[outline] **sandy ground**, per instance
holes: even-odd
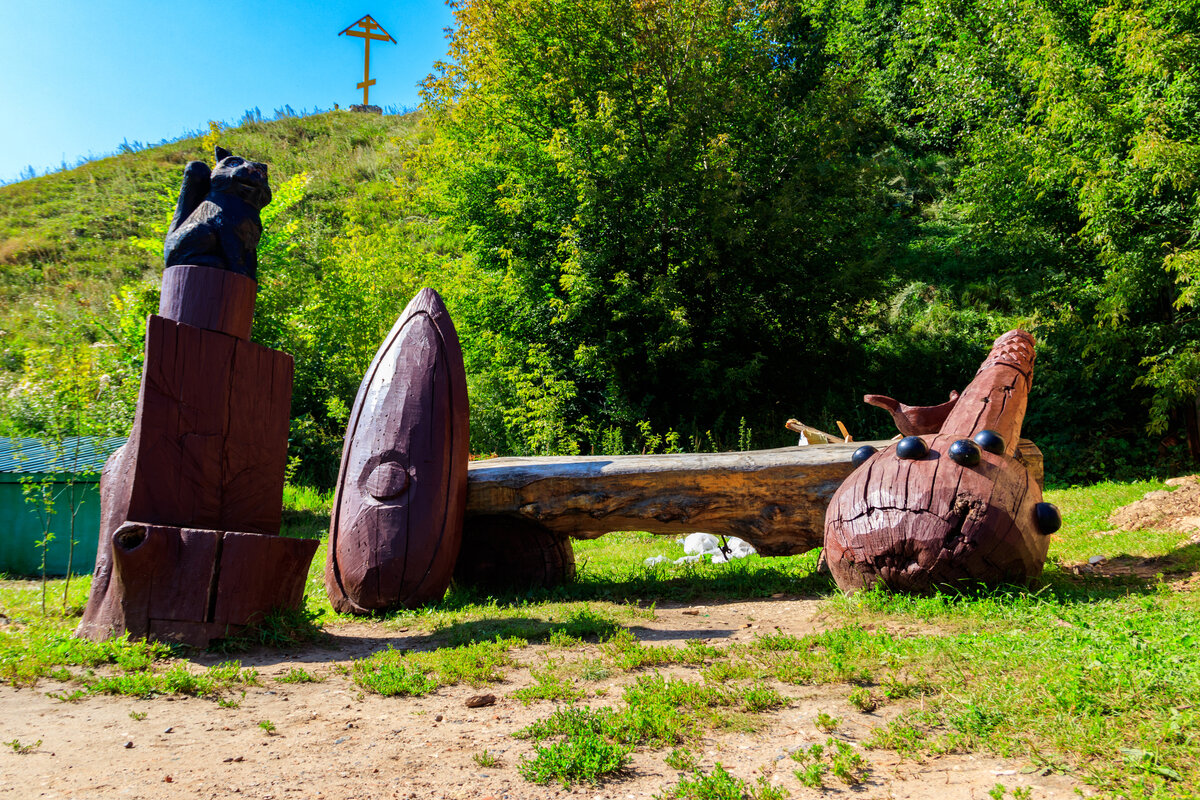
[[[387,698],[364,693],[335,667],[389,645],[400,648],[429,646],[426,636],[387,632],[379,625],[353,624],[331,627],[327,645],[295,653],[261,651],[241,655],[242,664],[259,670],[261,686],[250,687],[237,708],[222,708],[211,700],[171,696],[145,700],[99,696],[68,703],[48,696],[64,687],[50,680],[31,690],[0,689],[0,742],[42,743],[29,753],[0,752],[0,798],[338,798],[550,798],[567,796],[616,799],[652,797],[681,777],[664,763],[665,750],[637,750],[627,775],[598,788],[530,784],[518,775],[516,766],[534,747],[510,734],[555,710],[551,702],[520,703],[510,693],[532,682],[526,667],[510,669],[505,682],[485,688],[449,687],[422,698]],[[897,703],[863,715],[846,702],[847,687],[780,686],[791,706],[762,716],[765,727],[754,733],[713,733],[694,748],[707,772],[716,761],[738,777],[752,781],[765,774],[797,797],[926,798],[986,798],[994,784],[1032,787],[1037,798],[1071,797],[1076,784],[1066,776],[1025,771],[1025,762],[957,755],[913,762],[882,751],[865,751],[872,769],[865,783],[850,789],[831,777],[824,792],[800,786],[785,752],[827,739],[812,723],[820,710],[843,719],[837,735],[854,743],[907,707]],[[657,608],[655,620],[642,620],[634,630],[643,640],[680,644],[692,637],[719,643],[747,640],[766,630],[803,635],[823,628],[818,601],[783,597],[751,602]],[[296,666],[327,678],[323,683],[285,684],[272,680]],[[587,701],[595,705],[617,703],[626,675],[589,687],[613,690]],[[546,646],[532,646],[515,653],[521,665],[536,665],[544,659]],[[468,709],[464,701],[485,691],[498,697],[491,707]],[[472,757],[486,749],[501,760],[497,766],[481,769]],[[671,667],[666,674],[696,678],[693,670]],[[257,724],[267,719],[277,727],[270,735]],[[193,663],[216,663],[221,657],[204,655]]]
[[[240,655],[243,666],[258,669],[261,683],[248,689],[235,708],[223,708],[211,700],[175,696],[144,700],[99,696],[68,703],[50,696],[65,687],[49,680],[32,689],[0,688],[0,743],[41,744],[22,754],[7,746],[0,753],[0,798],[28,798],[331,798],[459,798],[475,800],[575,797],[614,800],[654,797],[682,776],[664,763],[665,750],[638,749],[626,774],[599,787],[530,784],[518,775],[517,766],[534,746],[511,735],[556,708],[552,702],[520,703],[511,692],[532,683],[528,668],[543,662],[547,647],[536,645],[515,652],[520,666],[509,669],[505,681],[489,687],[451,686],[423,698],[386,698],[360,691],[338,668],[384,647],[420,649],[432,646],[427,636],[370,624],[329,625],[327,642],[300,652],[259,651]],[[822,710],[843,720],[835,735],[856,743],[912,705],[895,702],[866,715],[847,704],[847,686],[779,686],[790,706],[761,716],[763,727],[754,733],[712,733],[694,748],[706,773],[718,762],[734,775],[752,782],[764,775],[798,798],[987,798],[994,785],[1031,788],[1034,799],[1093,794],[1069,776],[1039,771],[1022,761],[960,755],[912,760],[881,750],[864,751],[871,769],[863,785],[848,787],[829,776],[824,791],[801,786],[786,753],[827,739],[812,723]],[[633,630],[642,640],[679,645],[694,637],[718,644],[746,640],[772,630],[801,636],[825,628],[818,600],[778,596],[769,599],[698,606],[658,606],[653,620],[641,620]],[[1114,514],[1109,523],[1123,529],[1150,527],[1200,530],[1200,482],[1191,476],[1172,480],[1176,492],[1155,492]],[[608,692],[585,701],[595,705],[618,703],[627,674],[588,687]],[[285,684],[273,680],[298,666],[326,679],[321,683]],[[469,709],[465,701],[484,692],[496,695],[495,705]],[[495,766],[481,768],[472,757],[485,751],[499,758]],[[696,679],[695,670],[672,667],[667,675]],[[197,666],[217,663],[225,658],[206,654],[192,660]],[[266,719],[276,727],[270,735],[258,724]]]

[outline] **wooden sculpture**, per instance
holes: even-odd
[[[834,492],[852,472],[855,449],[886,447],[888,442],[873,443],[827,444],[754,451],[608,456],[507,457],[473,461],[469,464],[466,513],[462,545],[454,576],[455,581],[489,590],[552,586],[568,581],[576,574],[570,539],[593,539],[615,531],[635,530],[673,537],[699,531],[742,538],[764,556],[787,556],[805,552],[823,545],[825,511]],[[1015,455],[1038,483],[1042,479],[1042,455],[1033,443],[1022,439]]]
[[[159,312],[148,319],[144,368],[133,428],[126,444],[109,458],[101,477],[101,532],[91,594],[76,635],[97,640],[125,634],[203,646],[257,620],[272,609],[298,607],[317,542],[279,537],[293,366],[292,357],[249,341],[256,289],[252,258],[230,242],[242,242],[257,222],[257,208],[249,220],[241,211],[237,214],[192,215],[194,232],[168,240],[167,259],[186,242],[198,264],[172,265],[164,270]],[[179,208],[195,210],[196,185],[185,178]],[[265,165],[256,165],[254,182],[265,184]],[[193,161],[184,175],[202,174]],[[187,227],[173,224],[173,235]]]
[[[260,212],[271,200],[267,165],[237,156],[218,146],[215,150],[217,165],[212,171],[203,162],[193,161],[186,166],[180,194],[164,245],[165,266],[186,265],[214,267],[256,279],[257,247],[262,231]]]
[[[368,613],[415,606],[441,598],[448,587],[460,549],[466,494],[468,454],[468,412],[465,370],[457,334],[439,295],[432,289],[423,289],[406,307],[381,346],[362,381],[349,420],[332,513],[325,581],[331,603],[340,612]]]
[[[1028,469],[1015,457],[1030,388],[1034,361],[1034,340],[1030,334],[1016,329],[999,337],[971,384],[953,404],[937,432],[909,436],[879,451],[865,446],[854,454],[858,467],[835,492],[827,510],[825,526],[825,558],[840,588],[849,591],[882,583],[894,591],[925,592],[936,586],[1025,581],[1042,573],[1049,537],[1062,523],[1055,506],[1042,502],[1041,488]],[[918,420],[935,416],[910,407],[903,417]]]

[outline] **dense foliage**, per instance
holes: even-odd
[[[507,305],[487,326],[499,334],[490,361],[513,368],[523,363],[559,392],[559,411],[568,421],[602,421],[630,427],[641,418],[693,435],[711,429],[728,434],[743,415],[778,430],[789,414],[818,414],[823,396],[805,387],[836,363],[845,366],[864,300],[879,293],[898,215],[890,208],[874,154],[884,145],[882,128],[866,113],[856,82],[832,69],[810,25],[781,40],[774,36],[780,21],[749,5],[693,0],[674,2],[488,2],[462,4],[448,62],[426,90],[446,145],[436,172],[440,193],[469,235],[467,246],[477,270],[505,285]],[[587,423],[529,443],[547,448],[586,445]]]
[[[427,84],[427,97],[446,149],[431,176],[480,273],[506,289],[506,303],[486,325],[498,337],[493,363],[525,363],[555,398],[553,414],[570,422],[540,444],[561,447],[588,431],[592,419],[728,432],[738,415],[771,432],[788,413],[827,425],[839,416],[860,433],[886,433],[885,421],[857,410],[856,395],[875,387],[916,403],[941,401],[944,390],[964,384],[992,336],[1016,324],[1033,328],[1042,346],[1029,432],[1047,448],[1060,478],[1082,478],[1181,455],[1182,423],[1194,423],[1198,364],[1194,288],[1200,218],[1197,189],[1197,3],[1044,3],[1015,0],[779,3],[766,0],[475,0],[460,4],[449,60]]]
[[[430,284],[446,297],[465,345],[472,404],[472,447],[477,452],[585,452],[784,444],[788,416],[828,428],[841,418],[859,438],[889,434],[887,417],[860,404],[861,393],[880,390],[910,403],[935,403],[966,383],[994,335],[1021,324],[1038,336],[1039,360],[1026,433],[1043,445],[1051,478],[1073,481],[1172,466],[1185,456],[1188,430],[1195,434],[1200,328],[1196,313],[1200,275],[1200,4],[1193,0],[912,0],[463,0],[446,59],[425,84],[427,114],[402,118],[336,113],[245,125],[0,189],[0,279],[4,382],[0,413],[7,431],[120,432],[132,413],[144,315],[154,307],[161,235],[183,163],[222,145],[270,163],[277,201],[268,208],[255,339],[297,356],[292,452],[302,479],[329,484],[353,392],[379,341],[415,289]]]

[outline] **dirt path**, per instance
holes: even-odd
[[[149,700],[97,696],[69,704],[47,695],[64,687],[50,680],[31,690],[0,689],[0,742],[42,743],[28,753],[0,752],[0,798],[337,798],[551,798],[568,796],[610,799],[652,797],[681,777],[664,763],[665,750],[638,750],[626,777],[599,788],[530,784],[517,774],[517,765],[534,747],[510,734],[555,710],[549,701],[525,706],[510,694],[531,681],[527,666],[543,661],[547,646],[531,646],[514,653],[522,667],[511,669],[505,681],[484,690],[456,685],[422,698],[388,698],[363,693],[337,668],[380,648],[428,646],[427,637],[378,625],[352,624],[331,627],[328,645],[291,654],[263,651],[242,655],[243,666],[258,669],[261,685],[249,687],[236,708],[223,708],[209,699],[161,697]],[[855,743],[905,708],[893,704],[863,715],[846,703],[846,686],[777,686],[792,703],[784,710],[763,715],[764,728],[754,733],[729,732],[708,735],[695,749],[706,772],[718,761],[736,776],[754,782],[761,774],[789,789],[792,797],[921,798],[986,798],[994,784],[1032,787],[1036,798],[1071,797],[1076,783],[1061,775],[1022,774],[1025,763],[974,756],[950,756],[917,762],[879,751],[866,751],[872,769],[864,785],[851,789],[830,778],[824,792],[800,786],[786,752],[826,740],[812,722],[821,710],[844,720],[836,734]],[[760,601],[657,609],[654,620],[641,620],[633,630],[642,640],[680,644],[693,637],[716,643],[747,640],[768,630],[801,635],[823,628],[818,601],[779,597]],[[610,692],[587,701],[594,705],[617,703],[628,674],[588,687]],[[283,684],[274,680],[296,666],[326,678],[322,683]],[[485,690],[499,698],[492,707],[469,709],[464,701]],[[472,757],[487,749],[501,763],[482,769]],[[696,678],[694,669],[669,668],[667,674]],[[276,727],[270,735],[258,724],[266,719]],[[193,663],[214,663],[221,658],[205,655]]]

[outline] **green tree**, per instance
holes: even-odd
[[[575,424],[585,418],[630,428],[645,417],[661,428],[716,429],[732,442],[741,416],[772,430],[798,407],[816,413],[826,393],[812,377],[829,371],[829,359],[853,353],[848,344],[862,305],[887,269],[878,256],[893,233],[893,213],[877,186],[882,131],[863,110],[861,81],[828,58],[819,11],[780,10],[775,3],[727,0],[475,0],[458,5],[448,61],[425,84],[425,98],[443,138],[424,168],[452,223],[465,232],[474,268],[488,285],[502,287],[500,307],[482,322],[492,335],[490,361],[499,372],[537,373],[556,386],[554,412]]]

